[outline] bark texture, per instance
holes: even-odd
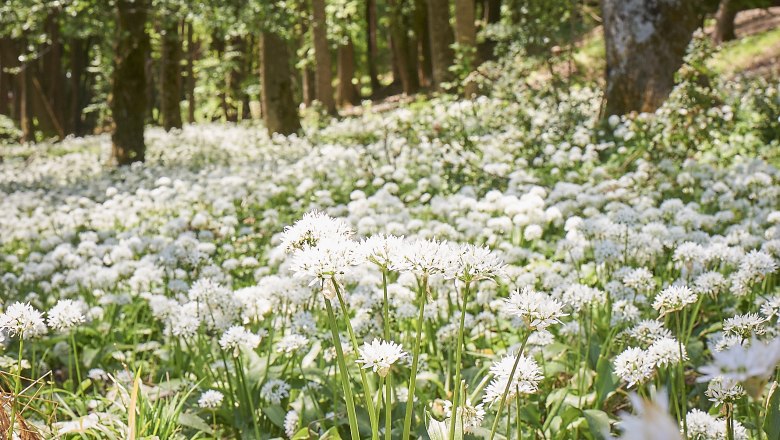
[[[114,123],[112,138],[113,147],[112,152],[113,160],[120,166],[144,160],[145,149],[144,138],[144,118],[146,111],[146,75],[145,66],[146,56],[149,50],[149,43],[145,28],[149,0],[117,0],[116,5],[118,15],[114,65],[110,106]]]
[[[606,76],[606,115],[623,114],[633,111],[652,112],[662,104],[674,87],[674,74],[682,64],[684,55],[693,33],[701,25],[706,4],[706,0],[602,0],[602,12],[605,36],[607,69]]]
[[[353,82],[355,75],[355,55],[354,46],[351,38],[347,38],[347,42],[339,47],[338,54],[338,74],[339,82],[338,89],[339,105],[343,106],[350,105],[355,105],[359,103],[359,93],[357,88]]]
[[[461,62],[465,63],[465,67],[470,71],[474,68],[476,59],[476,36],[475,13],[475,5],[474,0],[455,0],[456,39],[457,42],[463,52],[463,58]],[[475,94],[477,90],[475,82],[469,82],[464,85],[464,93],[465,97],[469,98]]]
[[[315,56],[316,68],[315,72],[316,82],[316,94],[318,99],[323,105],[329,114],[336,114],[336,109],[332,81],[332,67],[330,50],[327,36],[325,0],[312,0],[312,10],[313,18],[312,23],[313,41]]]
[[[261,70],[263,109],[267,130],[271,133],[291,134],[297,132],[301,127],[296,104],[293,97],[292,70],[287,42],[272,32],[263,32],[261,44]]]
[[[434,84],[436,89],[442,90],[442,84],[452,80],[452,75],[448,68],[453,64],[454,54],[451,46],[454,40],[453,32],[449,20],[449,4],[448,0],[427,0],[428,12],[428,17],[431,51]]]
[[[721,0],[716,15],[716,22],[713,37],[714,44],[719,44],[724,42],[733,40],[736,38],[735,31],[735,19],[739,9],[733,0]]]
[[[419,88],[419,79],[417,75],[416,48],[412,43],[408,33],[408,26],[403,13],[403,0],[392,0],[388,2],[389,12],[389,23],[392,42],[392,47],[393,57],[396,63],[403,90],[407,94],[412,94],[417,92]]]
[[[181,91],[181,74],[180,67],[182,55],[181,46],[181,42],[178,31],[179,23],[171,17],[168,17],[162,38],[162,51],[161,58],[162,62],[161,87],[161,109],[163,126],[165,130],[169,130],[182,127],[181,109],[180,105]]]

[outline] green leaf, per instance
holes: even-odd
[[[213,434],[212,427],[197,415],[189,412],[182,412],[179,416],[178,421],[181,425],[198,430],[199,431],[208,434]]]
[[[767,406],[763,425],[763,429],[769,440],[780,440],[780,392],[778,389],[778,383],[774,382],[771,387],[767,401]]]
[[[284,426],[284,420],[287,413],[278,405],[274,405],[262,408],[262,412],[267,416],[272,423],[280,428]]]
[[[597,406],[600,406],[609,396],[612,393],[616,390],[619,384],[614,375],[612,369],[612,363],[605,357],[601,357],[598,362],[595,384],[595,389],[597,396]]]
[[[585,409],[583,414],[588,423],[589,430],[595,439],[604,439],[610,433],[610,420],[608,415],[603,411],[595,409]]]
[[[290,440],[308,440],[310,439],[310,435],[308,427],[303,427],[305,428],[302,428],[293,435]]]

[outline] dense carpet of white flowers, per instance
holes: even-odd
[[[780,354],[780,291],[776,285],[780,256],[780,171],[757,156],[765,144],[756,126],[744,127],[762,114],[747,97],[761,94],[732,86],[731,100],[687,118],[702,149],[686,150],[688,159],[661,159],[651,148],[676,142],[682,98],[677,95],[656,114],[597,122],[600,94],[584,88],[563,96],[482,97],[473,101],[435,100],[384,113],[372,112],[309,129],[299,137],[270,138],[257,126],[196,125],[171,133],[149,128],[147,162],[116,170],[103,166],[111,145],[107,135],[69,140],[58,144],[8,147],[0,167],[0,359],[3,411],[19,426],[34,426],[47,438],[192,438],[389,438],[604,438],[773,438],[780,433],[780,393],[776,392]],[[764,85],[764,97],[777,100],[777,90]]]

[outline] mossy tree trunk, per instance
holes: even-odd
[[[633,111],[651,112],[660,107],[674,87],[674,75],[683,63],[683,58],[694,31],[701,25],[708,0],[602,0],[602,11],[606,48],[606,115],[623,114]]]

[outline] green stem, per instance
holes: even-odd
[[[351,436],[352,440],[360,440],[360,436],[355,409],[348,373],[340,338],[338,332],[336,320],[330,300],[325,299],[325,303],[331,329],[332,336],[337,356],[342,385],[344,391]]]
[[[255,408],[252,396],[247,386],[246,380],[243,369],[243,367],[240,356],[234,357],[234,364],[236,369],[237,369],[239,381],[241,382],[241,386],[248,403],[250,411],[250,417],[252,422],[255,438],[259,439],[260,435],[259,428],[257,424],[257,417],[255,413]]]
[[[388,372],[386,380],[385,389],[385,440],[392,440],[391,430],[392,432],[392,372]]]
[[[679,386],[679,390],[677,390],[680,406],[680,421],[683,425],[684,437],[686,440],[688,437],[687,414],[687,396],[685,378],[683,352],[680,317],[678,312],[675,316],[677,325],[678,341],[678,346],[680,358],[678,365]]]
[[[364,393],[364,398],[372,429],[372,439],[378,440],[378,422],[374,408],[373,397],[374,393],[368,381],[367,376],[363,368],[360,368],[359,370]],[[359,348],[355,334],[349,318],[348,310],[342,294],[337,282],[334,278],[333,285],[343,313],[351,343],[355,354],[359,353]]]
[[[515,373],[529,336],[530,332],[527,332],[524,337],[520,349],[519,349],[505,388],[499,402],[499,407],[491,429],[489,440],[493,440],[495,435],[501,413],[505,404],[507,394],[511,386]]]
[[[422,277],[421,287],[418,296],[420,303],[418,317],[416,324],[416,336],[413,354],[413,358],[409,383],[408,388],[408,395],[406,404],[406,408],[404,420],[404,427],[402,436],[402,440],[408,440],[410,435],[414,401],[414,395],[419,358],[422,332],[424,321],[424,309],[427,298],[427,274]]]
[[[8,440],[13,440],[13,437],[16,415],[18,408],[19,395],[21,391],[22,364],[23,344],[23,335],[19,334],[19,346],[17,364],[17,369],[15,377],[14,388],[13,403],[11,407],[11,412],[8,436]]]
[[[82,375],[81,377],[79,357],[77,347],[75,340],[75,330],[71,332],[70,336],[74,359],[74,363],[76,372],[76,378],[77,380],[74,387],[75,391],[79,394],[81,393],[80,389],[80,385],[82,381]]]
[[[453,411],[450,425],[449,440],[454,440],[458,409],[460,405],[460,397],[461,375],[462,347],[464,343],[464,331],[467,301],[468,301],[470,283],[466,280],[463,292],[464,292],[461,307],[461,313],[456,350],[455,371],[455,377],[453,395]]]

